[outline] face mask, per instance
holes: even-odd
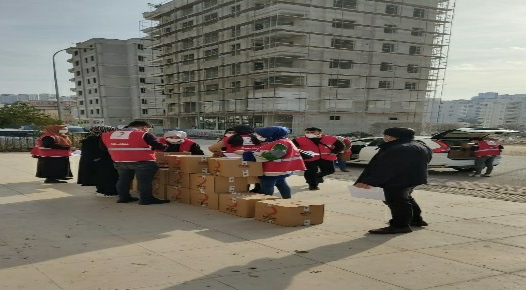
[[[68,129],[62,129],[58,131],[60,134],[67,134],[69,132]]]
[[[265,141],[266,139],[267,138],[263,137],[262,136],[258,134],[254,134],[254,137],[255,135],[257,139],[261,141]]]
[[[319,138],[320,136],[316,134],[306,134],[304,135],[308,138]]]
[[[224,137],[228,137],[228,138],[234,135],[235,134],[225,134]]]
[[[170,138],[166,138],[166,141],[173,144],[180,144],[184,143],[185,140],[183,139]]]

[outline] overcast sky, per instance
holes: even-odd
[[[139,22],[142,18],[141,13],[148,10],[147,0],[92,0],[88,1],[72,0],[0,0],[0,93],[54,93],[54,88],[51,58],[54,52],[91,38],[114,38],[123,39],[141,36],[139,29]],[[498,92],[502,94],[511,94],[526,93],[526,0],[458,0],[453,27],[445,89],[443,95],[444,99],[470,98],[480,92]],[[73,76],[66,70],[70,68],[65,51],[57,55],[57,68],[61,95],[70,95],[71,84],[68,80]]]

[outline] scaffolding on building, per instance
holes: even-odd
[[[162,2],[143,14],[147,20],[141,28],[152,40],[151,48],[163,51],[153,63],[165,83],[156,87],[165,95],[166,115],[170,127],[191,127],[213,129],[223,129],[235,124],[245,122],[257,126],[282,125],[296,129],[314,125],[335,133],[351,132],[360,125],[345,123],[346,116],[352,116],[354,120],[379,119],[384,118],[384,122],[376,122],[378,128],[389,125],[414,125],[422,123],[426,100],[440,98],[444,84],[455,0],[424,1],[420,4],[407,0],[385,1],[336,0],[332,1],[302,0],[181,0]],[[321,10],[340,15],[340,19],[327,20],[319,16]],[[386,51],[378,46],[384,42],[392,44],[393,50]],[[396,38],[401,34],[417,36],[419,40]],[[319,44],[318,40],[332,38],[330,46]],[[390,62],[377,62],[389,54]],[[402,52],[395,47],[408,47],[408,52]],[[410,64],[396,62],[411,58]],[[406,26],[418,22],[417,29]],[[313,118],[318,115],[329,118],[325,120]],[[405,12],[410,10],[414,12],[412,17]]]

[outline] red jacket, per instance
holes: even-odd
[[[196,143],[194,141],[190,139],[184,138],[185,141],[184,142],[180,144],[178,153],[179,152],[190,152],[191,146]],[[170,143],[168,143],[164,137],[162,137],[158,139],[160,142],[166,145],[170,145]],[[156,151],[160,151],[162,150],[158,150]]]
[[[475,150],[474,154],[476,157],[495,156],[497,156],[501,154],[500,145],[498,142],[489,140],[482,140],[477,142],[478,146],[478,150]]]
[[[268,161],[263,163],[263,169],[264,175],[268,175],[272,176],[281,175],[287,174],[293,171],[302,171],[306,169],[305,165],[298,149],[293,142],[288,139],[281,139],[264,145],[259,148],[258,151],[269,151],[277,144],[282,144],[288,148],[285,155],[279,159],[272,161]]]
[[[321,139],[319,145],[316,144],[308,138],[304,136],[299,137],[295,138],[295,139],[298,144],[300,149],[306,151],[310,151],[320,154],[304,161],[309,162],[321,159],[328,160],[337,160],[337,155],[331,152],[334,148],[334,144],[338,139],[334,136],[324,135]]]
[[[56,149],[44,147],[42,140],[42,138],[47,137],[51,137],[55,140],[55,136],[51,134],[43,134],[37,139],[35,147],[29,152],[33,155],[41,157],[67,157],[71,155],[71,151],[68,149]]]
[[[251,151],[255,151],[262,145],[256,145],[252,142],[251,137],[250,135],[240,135],[243,139],[243,145],[239,146],[232,146],[232,145],[228,143],[229,137],[223,137],[222,142],[225,144],[226,148],[225,152],[228,153],[233,153],[237,150]]]
[[[102,135],[102,140],[108,149],[108,151],[114,162],[130,162],[151,161],[155,161],[155,156],[154,152],[144,139],[145,132],[138,130],[118,130],[120,131],[107,132]]]

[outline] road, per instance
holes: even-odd
[[[495,167],[491,177],[470,177],[468,172],[458,172],[452,169],[433,169],[429,171],[429,185],[419,187],[419,188],[431,191],[484,197],[489,198],[510,200],[520,202],[526,202],[526,156],[512,156],[504,155],[501,164]],[[337,168],[337,172],[331,176],[331,178],[341,180],[355,180],[363,170],[364,165],[357,165],[352,164],[348,165],[349,172],[340,172]],[[205,152],[208,153],[206,148],[217,141],[214,140],[194,140],[199,143]]]

